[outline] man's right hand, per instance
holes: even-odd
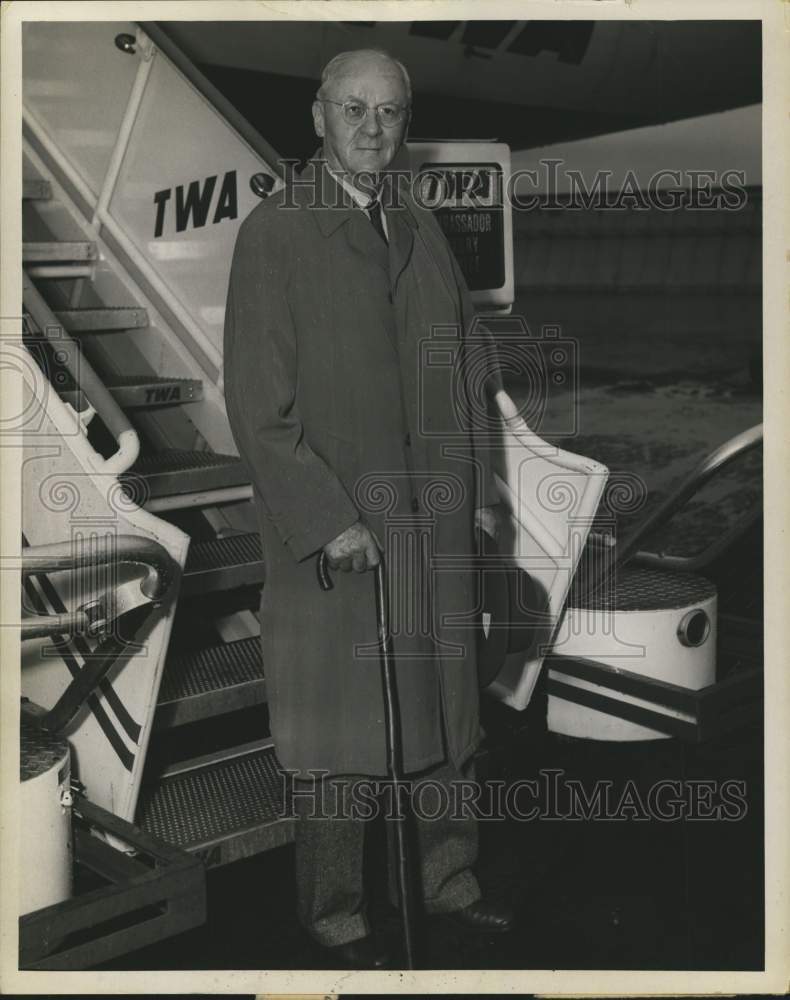
[[[345,572],[351,571],[362,572],[377,566],[380,560],[380,551],[375,537],[369,528],[359,520],[323,547],[331,569],[339,569]]]

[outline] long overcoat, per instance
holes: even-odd
[[[372,573],[335,573],[333,591],[319,589],[315,562],[322,547],[361,517],[373,529],[387,557],[392,632],[404,735],[405,770],[420,771],[448,758],[458,765],[475,750],[479,737],[474,620],[478,597],[468,555],[474,551],[473,508],[496,500],[487,455],[470,417],[473,396],[488,373],[471,361],[464,334],[473,315],[465,282],[435,218],[402,188],[397,203],[386,207],[389,247],[319,159],[313,159],[296,181],[254,209],[240,227],[231,270],[225,329],[225,397],[232,430],[253,482],[266,569],[260,616],[271,729],[281,765],[299,771],[377,775],[386,774],[384,718]]]

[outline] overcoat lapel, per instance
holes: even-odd
[[[414,248],[414,234],[417,223],[400,191],[392,191],[392,176],[397,184],[397,175],[390,175],[382,192],[382,204],[386,214],[388,245],[383,242],[363,210],[353,202],[348,192],[330,173],[319,149],[302,176],[303,183],[310,177],[315,185],[316,199],[310,207],[323,237],[342,236],[350,248],[365,261],[373,261],[388,274],[393,297],[401,276],[411,259]],[[387,332],[396,350],[398,346],[388,325]]]
[[[345,228],[346,237],[350,246],[365,259],[371,259],[386,271],[389,266],[389,254],[387,246],[376,232],[366,213],[360,207],[355,207],[351,218]]]
[[[386,213],[389,247],[381,240],[363,210],[356,206],[343,186],[338,183],[328,170],[319,150],[308,166],[303,178],[310,174],[314,177],[317,199],[313,206],[316,219],[324,236],[330,236],[340,225],[344,227],[346,238],[351,248],[367,259],[372,259],[385,269],[389,269],[391,285],[394,293],[401,274],[408,264],[413,250],[416,222],[399,192],[392,192],[391,186],[383,195],[383,205]]]
[[[400,206],[386,212],[389,235],[389,262],[391,287],[395,292],[400,276],[408,264],[412,254],[414,245],[414,237],[413,232],[415,223],[407,207]]]
[[[387,272],[389,265],[389,255],[387,247],[378,235],[369,219],[361,208],[355,204],[347,190],[330,173],[325,162],[320,159],[320,149],[300,178],[301,184],[314,183],[315,198],[310,207],[323,235],[329,237],[342,227],[344,236],[350,248],[366,260],[372,260]]]

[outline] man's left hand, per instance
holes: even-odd
[[[480,528],[495,540],[498,539],[500,524],[500,515],[499,508],[495,506],[478,507],[475,510],[474,520],[475,528]]]

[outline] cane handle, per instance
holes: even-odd
[[[316,565],[316,571],[319,584],[323,591],[329,591],[333,589],[334,585],[329,572],[329,566],[326,552],[322,550],[319,554]]]

